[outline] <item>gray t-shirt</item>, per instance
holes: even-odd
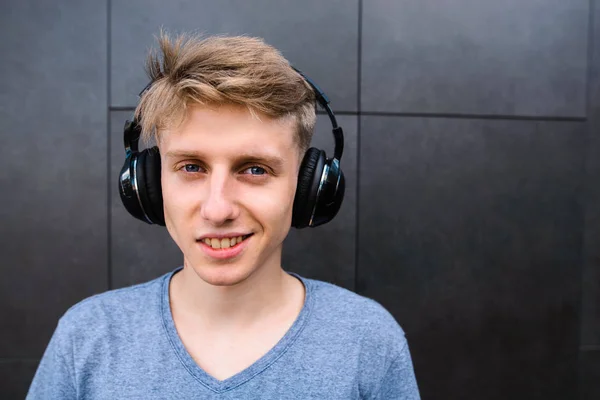
[[[280,341],[268,352],[248,368],[223,381],[215,379],[200,368],[186,350],[176,331],[169,304],[169,280],[181,267],[150,282],[93,296],[75,305],[61,318],[41,361],[26,399],[279,399],[420,399],[412,363],[404,332],[391,314],[375,301],[329,283],[305,278],[289,273],[302,280],[306,289],[305,303],[296,321]]]

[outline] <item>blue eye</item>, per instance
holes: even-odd
[[[195,164],[185,164],[184,167],[185,171],[188,172],[199,172],[199,166]]]
[[[249,168],[245,171],[251,171],[251,174],[254,175],[262,175],[266,173],[266,171],[264,168],[257,166],[253,166]]]

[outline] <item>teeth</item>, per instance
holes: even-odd
[[[214,238],[204,238],[203,241],[206,245],[210,246],[214,249],[223,249],[228,248],[240,243],[243,239],[242,235],[237,237],[220,239]]]

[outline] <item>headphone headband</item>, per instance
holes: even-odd
[[[334,159],[341,160],[344,147],[344,141],[342,128],[338,126],[336,118],[332,110],[329,105],[329,99],[316,83],[297,68],[293,66],[291,67],[313,88],[318,102],[327,113],[330,119],[333,129],[335,147],[334,150]]]
[[[124,129],[124,144],[127,157],[132,153],[137,153],[138,151],[139,140],[141,135],[141,128],[135,119],[132,121],[127,120]]]

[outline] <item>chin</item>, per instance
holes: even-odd
[[[211,285],[216,286],[234,286],[243,282],[251,275],[252,271],[239,267],[234,267],[230,265],[224,265],[220,266],[213,266],[197,267],[191,266],[202,280]]]

